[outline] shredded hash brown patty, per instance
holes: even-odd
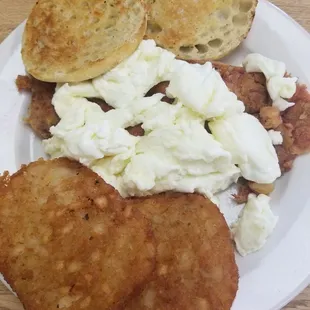
[[[142,212],[144,216],[151,221],[157,243],[157,265],[154,279],[146,285],[142,294],[133,298],[124,308],[128,310],[138,310],[142,309],[157,310],[186,310],[190,309],[217,310],[230,310],[238,288],[238,272],[235,260],[234,250],[229,229],[223,216],[216,205],[209,200],[197,194],[165,193],[144,198],[134,198],[129,201],[132,206]]]
[[[115,190],[89,169],[76,162],[65,158],[47,161],[41,160],[24,167],[11,177],[7,174],[0,178],[0,249],[0,271],[17,294],[26,310],[75,309],[114,309],[127,298],[139,293],[152,274],[155,267],[156,246],[150,222],[138,210],[125,203]]]

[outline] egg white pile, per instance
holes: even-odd
[[[78,160],[99,174],[108,183],[117,189],[123,197],[134,196],[143,196],[171,190],[188,193],[199,192],[217,203],[216,194],[228,188],[241,177],[257,183],[273,183],[281,174],[277,156],[273,144],[282,143],[280,132],[268,133],[255,117],[245,112],[244,104],[229,90],[219,74],[209,62],[203,65],[190,63],[176,59],[174,54],[156,46],[153,40],[142,41],[134,54],[111,71],[91,81],[75,84],[58,85],[52,102],[60,119],[59,123],[50,129],[53,138],[43,141],[44,149],[52,158],[65,156]],[[232,227],[238,251],[244,256],[261,248],[276,225],[277,218],[270,212],[269,197],[252,195],[239,220]],[[244,60],[244,66],[247,71],[263,72],[267,79],[268,91],[276,106],[282,110],[292,105],[285,100],[293,96],[296,91],[296,79],[285,77],[285,65],[257,54],[251,54]],[[156,94],[150,97],[144,97],[150,89],[162,81],[170,81],[166,94],[175,101],[171,104],[161,101],[164,95]],[[85,98],[102,98],[115,109],[104,113],[99,106]],[[140,137],[133,136],[125,128],[141,124],[146,134]],[[209,133],[204,127],[208,123]]]

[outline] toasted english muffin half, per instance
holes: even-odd
[[[187,60],[215,60],[223,57],[236,48],[246,37],[251,27],[254,17],[258,0],[181,0],[147,0],[147,4],[149,8],[149,18],[146,37],[149,39],[154,39],[158,45],[173,52],[179,58]]]
[[[146,8],[143,0],[68,0],[39,0],[34,7],[28,19],[23,36],[22,56],[27,71],[37,79],[48,82],[77,82],[93,78],[110,70],[133,53],[143,38],[146,30]]]

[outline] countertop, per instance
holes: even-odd
[[[32,6],[35,2],[35,0],[0,0],[0,42],[19,24],[26,18],[30,11]],[[273,3],[278,6],[300,23],[305,28],[310,32],[310,0],[272,0]],[[23,308],[17,298],[11,293],[0,283],[0,310],[22,310]],[[310,309],[310,286],[287,306],[283,310],[303,310]]]

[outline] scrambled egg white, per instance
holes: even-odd
[[[244,256],[259,250],[263,247],[267,240],[267,239],[273,231],[278,221],[278,217],[273,214],[270,208],[269,202],[271,198],[265,195],[260,195],[256,197],[254,194],[250,194],[248,198],[248,202],[244,208],[238,221],[233,225],[232,230],[237,250],[243,256]]]
[[[127,127],[130,123],[132,118],[132,113],[128,110],[112,110],[106,113],[102,112],[101,108],[96,104],[91,102],[84,98],[96,94],[94,89],[91,83],[87,82],[72,86],[65,84],[55,93],[52,102],[58,115],[61,119],[57,126],[51,128],[52,138],[44,141],[45,151],[53,157],[65,156],[79,160],[83,164],[88,165],[95,160],[103,158],[105,156],[113,156],[119,154],[125,153],[133,149],[139,139],[129,134],[123,127]]]
[[[142,42],[137,50],[126,60],[106,74],[94,79],[93,84],[98,93],[112,106],[116,108],[122,107],[129,104],[134,100],[139,99],[145,95],[151,88],[160,82],[170,80],[170,75],[173,70],[175,55],[168,51],[156,46],[155,42],[152,40],[147,40]]]
[[[270,138],[271,138],[273,145],[281,145],[283,142],[283,137],[281,132],[280,131],[270,130],[268,132]]]
[[[212,67],[211,63],[200,65],[177,60],[173,54],[156,46],[154,41],[149,40],[142,42],[136,52],[129,58],[109,72],[89,82],[59,85],[52,101],[56,111],[61,120],[57,126],[51,128],[52,138],[44,141],[45,151],[53,157],[67,156],[78,160],[98,173],[124,196],[139,196],[171,190],[186,192],[200,192],[213,200],[214,194],[228,187],[242,175],[252,181],[266,183],[272,183],[280,174],[279,166],[271,140],[267,132],[256,119],[244,112],[244,104],[229,90],[219,74]],[[156,94],[151,97],[144,97],[150,88],[162,81],[171,81],[166,93],[175,100],[172,105],[162,101],[163,94]],[[85,98],[101,98],[116,109],[105,113],[95,104]],[[126,127],[142,124],[146,134],[142,137],[134,137],[127,132]],[[204,129],[205,121],[210,121],[211,134]]]
[[[265,75],[267,82],[267,89],[271,98],[273,101],[273,106],[277,107],[281,111],[283,111],[290,107],[294,106],[294,103],[289,102],[284,99],[289,99],[295,94],[297,85],[296,87],[297,78],[285,77],[286,71],[286,65],[282,62],[270,59],[259,54],[254,53],[248,55],[245,59],[243,63],[244,68],[248,72],[261,72]]]
[[[233,163],[239,166],[242,175],[245,179],[259,183],[273,183],[281,174],[280,168],[278,162],[278,158],[268,133],[257,119],[253,116],[246,113],[232,115],[226,118],[220,119],[209,123],[209,128],[216,139],[222,144],[224,148],[232,154],[233,158]]]
[[[232,92],[230,92],[220,75],[212,66],[210,62],[205,63],[204,65],[196,64],[191,64],[178,60],[175,63],[175,69],[171,75],[170,83],[167,89],[168,96],[178,99],[185,106],[200,114],[204,119],[208,120],[217,117],[243,113],[245,108],[243,103],[237,99],[237,96]]]
[[[104,159],[98,164],[92,167],[95,171],[103,176],[124,195],[136,196],[162,192],[168,190],[172,190],[184,192],[199,192],[207,196],[212,198],[213,194],[225,189],[237,180],[240,175],[240,170],[231,163],[231,155],[226,151],[222,147],[205,129],[198,121],[181,121],[176,124],[156,129],[146,136],[142,137],[136,146],[136,153],[131,157],[130,161],[120,176],[112,173],[113,166],[110,159]]]

